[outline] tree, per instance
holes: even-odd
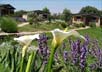
[[[17,11],[14,13],[14,16],[19,16],[19,17],[26,13],[27,13],[27,11],[21,10]]]
[[[45,14],[46,12],[48,16],[47,20],[48,19],[50,23],[51,21],[51,15],[50,11],[47,7],[43,8],[42,12],[43,11]]]
[[[63,11],[61,18],[67,22],[70,21],[71,17],[71,13],[70,10],[69,10],[65,8]]]
[[[102,10],[99,11],[100,16],[102,16]]]
[[[52,18],[53,20],[60,19],[61,19],[61,14],[60,13],[56,14],[58,13],[54,13],[53,15],[52,13]]]
[[[50,14],[50,10],[46,7],[45,8],[44,7],[42,11],[48,14]]]
[[[53,13],[55,14],[52,14],[51,18],[54,20],[58,19],[57,13]]]
[[[97,8],[90,6],[85,6],[87,7],[83,7],[80,11],[79,13],[82,14],[94,14],[99,15],[99,10]]]

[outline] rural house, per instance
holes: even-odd
[[[73,14],[72,19],[72,24],[76,24],[85,23],[83,24],[88,25],[93,22],[95,23],[97,27],[102,26],[102,17],[94,14]]]
[[[13,14],[14,14],[14,11],[15,9],[12,5],[8,4],[0,4],[0,16],[8,15]]]

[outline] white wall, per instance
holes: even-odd
[[[78,18],[76,22],[74,19],[74,16],[72,19],[72,23],[78,24],[83,23],[85,22],[81,21],[81,19],[78,20]]]
[[[98,22],[96,22],[96,26],[99,27],[100,25],[100,19],[99,17]]]

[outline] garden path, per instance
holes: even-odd
[[[25,22],[17,25],[19,26],[17,27],[22,27],[29,24],[29,22]]]

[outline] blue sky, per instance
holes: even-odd
[[[59,13],[60,12],[61,13],[62,12],[64,8],[66,8],[70,10],[71,10],[72,13],[78,13],[82,7],[89,6],[87,5],[93,6],[100,10],[102,10],[102,0],[0,0],[0,3],[3,4],[8,4],[8,3],[12,5],[17,9],[15,10],[28,10],[28,11],[32,10],[36,10],[40,9],[40,10],[44,8],[44,7],[48,7],[52,13]]]

